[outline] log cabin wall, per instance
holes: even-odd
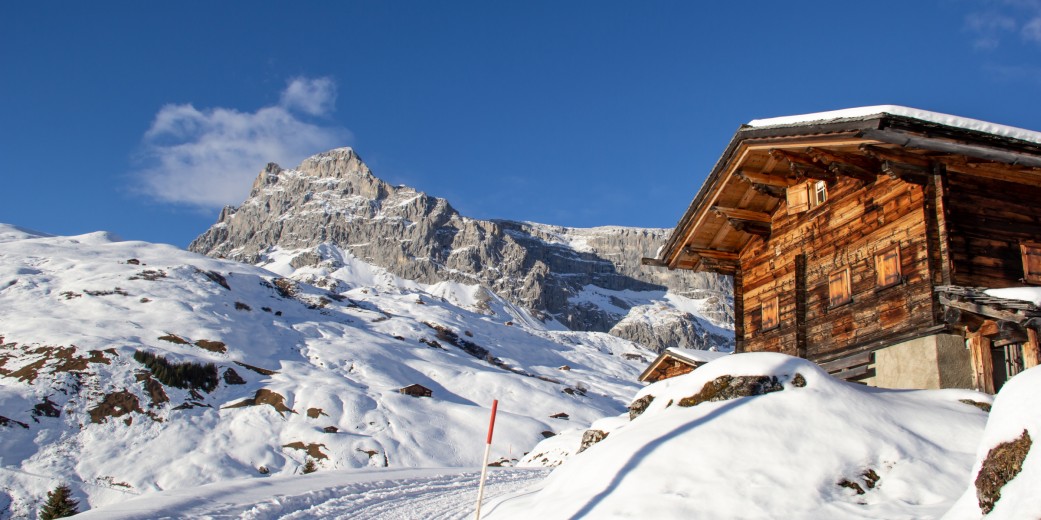
[[[848,177],[841,177],[829,187],[828,201],[806,212],[788,215],[784,203],[773,215],[770,238],[754,238],[740,254],[744,315],[740,330],[746,351],[773,351],[798,356],[800,347],[805,349],[805,358],[818,361],[830,359],[880,339],[924,329],[936,324],[931,281],[924,187],[879,175],[874,182],[867,183]],[[875,255],[892,247],[899,247],[902,282],[880,290],[876,282]],[[829,295],[829,276],[847,266],[850,270],[851,302],[831,308]],[[762,305],[775,297],[779,298],[779,326],[771,330],[762,330]],[[805,272],[805,288],[797,287],[796,264],[798,255],[805,255],[799,270]],[[796,317],[798,294],[805,298],[798,308],[805,317],[801,339]]]
[[[998,288],[1023,285],[1024,271],[1020,243],[1037,241],[1041,235],[1041,186],[981,177],[949,169],[947,176],[948,196],[946,201],[952,268],[952,284],[961,286]]]

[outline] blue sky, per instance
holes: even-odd
[[[270,161],[294,167],[303,157],[338,146],[353,146],[379,177],[447,198],[463,215],[584,227],[602,225],[673,227],[738,126],[752,119],[878,104],[900,104],[1041,131],[1041,0],[885,0],[873,2],[558,2],[0,2],[0,166],[3,170],[0,221],[62,235],[108,229],[126,238],[185,245],[213,223],[221,205],[241,203],[257,173]]]

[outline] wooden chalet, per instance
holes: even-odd
[[[650,383],[688,373],[712,360],[730,353],[722,352],[676,348],[667,348],[649,365],[639,377],[639,381]]]
[[[644,264],[733,275],[736,352],[776,351],[811,359],[842,378],[893,388],[973,387],[994,393],[1005,378],[1039,362],[1035,309],[1007,301],[981,300],[983,290],[1041,283],[1041,133],[895,106],[884,106],[755,121],[738,130],[656,259],[645,259]]]

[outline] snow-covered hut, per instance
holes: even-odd
[[[729,354],[728,352],[721,352],[678,348],[672,347],[665,350],[639,375],[639,381],[650,383],[688,373],[710,361]]]
[[[886,387],[918,388],[973,387],[993,393],[1013,373],[1039,363],[1034,309],[990,303],[983,305],[971,296],[983,290],[1041,283],[1041,132],[897,106],[876,106],[753,121],[738,130],[656,258],[645,259],[645,264],[731,275],[735,281],[736,351],[779,351],[813,360],[840,377]]]

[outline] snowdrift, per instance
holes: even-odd
[[[1002,388],[993,403],[993,408],[977,452],[968,488],[948,514],[944,516],[944,520],[975,520],[986,514],[986,519],[1017,520],[1035,520],[1041,516],[1041,448],[1038,444],[1041,439],[1041,412],[1038,407],[1038,398],[1041,394],[1041,368],[1034,367],[1010,379]]]
[[[991,397],[967,390],[900,391],[871,388],[834,380],[811,362],[779,354],[751,353],[722,357],[689,374],[652,384],[637,393],[632,414],[593,425],[605,427],[600,434],[586,437],[587,444],[602,438],[555,470],[536,491],[498,501],[488,508],[490,520],[533,518],[845,518],[906,519],[937,518],[946,512],[963,490],[988,416],[984,409]],[[545,444],[562,443],[562,439],[549,439]],[[533,454],[547,447],[539,444]]]

